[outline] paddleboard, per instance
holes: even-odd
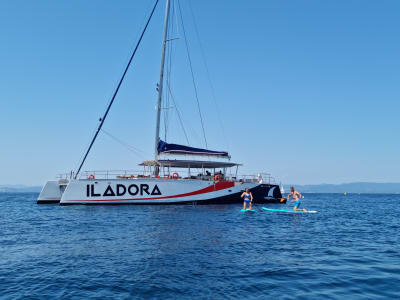
[[[250,209],[252,210],[248,209],[242,209],[239,211],[244,212],[255,212],[255,209]]]
[[[307,212],[303,211],[290,210],[278,209],[271,209],[263,207],[261,209],[265,211],[276,212],[294,213],[317,213],[317,211],[305,211]]]

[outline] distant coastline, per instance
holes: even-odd
[[[299,185],[293,184],[294,187],[299,191],[303,193],[363,193],[374,194],[372,193],[380,194],[384,193],[389,194],[396,194],[400,193],[400,183],[385,183],[363,182],[352,182],[354,183],[332,184],[321,184]],[[291,185],[283,185],[285,192],[288,192]]]
[[[40,186],[29,186],[18,184],[14,185],[0,185],[0,192],[3,193],[14,193],[35,192],[39,193],[41,191],[42,187]]]

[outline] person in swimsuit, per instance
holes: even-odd
[[[293,198],[292,202],[296,202],[295,203],[293,210],[307,211],[305,210],[307,209],[301,209],[299,208],[301,203],[300,199],[302,198],[302,195],[293,188],[295,187],[290,187],[290,193],[289,193],[287,198],[288,202],[291,196]]]
[[[248,204],[250,210],[252,209],[252,205],[253,197],[251,191],[250,193],[248,187],[247,189],[246,187],[245,192],[242,193],[241,198],[245,199],[244,200],[243,209],[246,210]]]

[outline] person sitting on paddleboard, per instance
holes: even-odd
[[[301,209],[299,208],[301,203],[300,199],[302,198],[302,195],[293,188],[295,187],[290,187],[290,193],[289,193],[287,198],[288,202],[291,196],[292,196],[293,199],[292,202],[295,202],[294,208],[292,209],[299,211],[306,211],[306,209]]]
[[[251,191],[250,193],[248,187],[247,189],[246,187],[245,192],[242,193],[241,198],[245,199],[244,200],[243,209],[246,210],[247,206],[248,205],[249,205],[249,209],[252,210],[252,205],[253,197]]]

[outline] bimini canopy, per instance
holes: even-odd
[[[224,157],[229,158],[229,156],[228,152],[220,151],[216,151],[185,146],[176,144],[169,144],[161,140],[160,140],[157,151],[158,151],[158,154],[178,154],[195,155]]]
[[[157,161],[152,160],[146,161],[145,161],[138,165],[145,166],[153,166],[157,165],[162,167],[183,168],[203,168],[207,169],[220,168],[228,168],[236,166],[240,166],[241,164],[234,163],[230,162],[214,161],[205,161],[183,160],[159,160]]]

